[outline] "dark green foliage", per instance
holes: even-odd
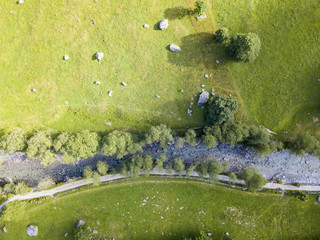
[[[224,143],[228,143],[232,145],[236,143],[239,143],[244,141],[249,135],[249,130],[248,125],[235,122],[230,122],[226,123],[221,127],[222,131],[222,137],[221,141]]]
[[[253,62],[259,54],[261,46],[261,42],[257,34],[253,33],[249,33],[245,34],[238,34],[232,38],[231,37],[230,48],[230,53],[233,59],[236,61]]]
[[[215,160],[210,160],[208,164],[208,173],[211,178],[215,179],[217,176],[218,175],[223,172],[224,169],[222,164],[218,160],[214,159]]]
[[[144,161],[144,158],[141,156],[133,156],[133,157],[127,160],[121,162],[120,171],[122,175],[133,178],[137,178],[139,175],[142,169]]]
[[[75,229],[74,234],[74,240],[89,240],[91,238],[92,234],[88,227],[84,225],[83,225],[79,226],[79,227]]]
[[[227,28],[220,28],[222,29],[218,29],[215,33],[215,38],[216,42],[221,43],[226,42],[229,38],[229,33]]]
[[[306,132],[302,132],[304,133],[299,133],[295,138],[292,144],[291,144],[294,151],[299,155],[305,155],[306,153],[320,155],[320,143],[316,138],[312,136],[308,133]]]
[[[248,190],[252,192],[258,189],[261,189],[262,187],[266,182],[265,178],[259,173],[259,171],[253,168],[244,168],[240,173],[239,178],[245,180],[246,185]]]
[[[40,130],[36,132],[35,132],[31,138],[27,141],[28,146],[27,149],[27,153],[29,157],[37,157],[41,158],[52,146],[53,140],[52,142],[52,137],[53,131],[51,130]]]
[[[96,165],[97,166],[97,170],[100,175],[103,176],[107,174],[108,170],[109,167],[107,163],[100,161],[98,161]]]
[[[83,171],[83,176],[85,179],[89,179],[93,177],[93,173],[94,173],[91,166],[86,166]]]
[[[185,166],[183,162],[183,159],[181,158],[175,158],[173,162],[173,169],[178,175],[182,175],[183,171],[185,170]]]
[[[176,139],[175,144],[176,148],[180,148],[179,149],[184,147],[185,140],[184,139],[184,138],[179,137],[179,138]]]
[[[221,124],[229,121],[233,121],[234,115],[237,111],[238,107],[238,103],[236,99],[222,95],[219,94],[211,98],[210,99],[206,107],[206,119],[209,124],[217,125],[221,125]]]
[[[216,125],[211,126],[213,127],[206,127],[205,129],[205,133],[208,134],[209,134],[215,137],[217,141],[221,141],[222,137],[222,134],[220,126]]]
[[[193,129],[189,129],[186,133],[185,136],[185,140],[191,147],[195,147],[197,144],[196,137],[196,133]]]
[[[296,182],[295,182],[291,184],[294,186],[299,187],[302,185],[300,183]]]
[[[173,142],[174,140],[172,134],[172,130],[168,127],[164,125],[161,124],[161,125],[155,127],[151,127],[150,131],[146,134],[145,139],[146,137],[146,142],[147,144],[151,144],[155,142],[159,143],[162,148],[166,148],[168,142]]]
[[[11,202],[6,205],[4,210],[2,214],[4,222],[5,221],[20,221],[23,217],[25,212],[26,204],[24,201],[20,201],[16,200],[16,201]]]
[[[309,199],[309,197],[307,193],[303,192],[297,192],[296,191],[295,196],[302,201],[308,201]]]
[[[149,176],[151,171],[153,168],[153,160],[152,156],[148,155],[146,155],[143,160],[142,171],[143,169],[143,174],[147,176]]]
[[[104,155],[109,156],[113,156],[111,155],[117,154],[117,158],[121,159],[122,158],[129,153],[134,154],[138,152],[142,152],[142,146],[134,141],[133,139],[133,135],[131,133],[122,131],[115,130],[104,137],[102,141],[103,147],[102,146]]]
[[[203,161],[204,162],[200,162],[196,168],[195,170],[198,174],[200,178],[202,178],[206,177],[206,176],[208,173],[208,165],[207,163]]]
[[[207,149],[208,148],[214,148],[216,144],[216,142],[217,142],[215,137],[209,133],[206,133],[203,137],[203,142]]]
[[[8,134],[7,134],[1,138],[0,143],[0,149],[8,153],[12,153],[18,151],[23,151],[26,147],[26,135],[25,131],[20,128],[16,128]]]
[[[195,8],[193,12],[193,13],[195,16],[199,16],[205,13],[206,11],[207,13],[208,7],[208,6],[206,2],[204,1],[198,0],[198,2],[197,0],[195,4]]]

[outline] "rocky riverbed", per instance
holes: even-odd
[[[320,161],[317,157],[309,155],[302,157],[294,155],[288,150],[283,150],[272,154],[263,158],[260,158],[251,152],[251,148],[240,145],[231,146],[226,144],[217,144],[216,148],[207,149],[200,143],[195,148],[189,147],[186,143],[184,148],[180,149],[175,148],[174,145],[169,145],[166,153],[169,160],[179,157],[183,158],[188,164],[211,157],[217,158],[219,161],[228,160],[230,164],[230,170],[237,171],[246,166],[258,168],[267,179],[280,179],[285,183],[291,183],[298,182],[302,184],[320,184]],[[102,155],[96,155],[95,157],[80,161],[74,164],[69,165],[63,164],[60,157],[53,166],[43,167],[37,159],[29,159],[24,152],[18,152],[16,153],[4,156],[5,160],[0,166],[0,175],[3,180],[8,181],[8,179],[21,181],[25,181],[30,183],[35,184],[46,176],[51,176],[57,181],[66,181],[70,178],[74,178],[82,176],[83,168],[88,165],[95,166],[97,161],[105,161],[109,164],[110,168],[116,168],[120,162],[116,157],[106,157]],[[145,154],[149,154],[156,158],[164,151],[156,144],[154,144],[144,148]]]

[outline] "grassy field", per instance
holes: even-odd
[[[221,239],[224,232],[228,232],[236,239],[278,239],[285,240],[289,239],[300,240],[315,239],[320,236],[319,222],[320,218],[319,212],[320,206],[316,201],[315,196],[307,202],[302,202],[293,197],[262,193],[255,194],[227,188],[193,180],[157,178],[141,178],[134,180],[130,180],[112,183],[96,188],[90,188],[49,200],[41,204],[28,207],[24,219],[18,223],[6,223],[7,233],[0,232],[0,238],[4,240],[13,239],[27,239],[26,228],[30,223],[39,226],[39,234],[37,239],[62,239],[72,239],[71,234],[77,220],[82,219],[100,234],[110,238],[114,237],[118,240],[123,239],[180,239],[185,236],[190,237],[197,235],[201,230],[213,233],[214,239]],[[68,236],[64,238],[64,234],[68,232]]]
[[[319,126],[313,123],[313,117],[318,117],[319,101],[319,66],[320,54],[318,41],[320,32],[318,0],[299,1],[283,0],[258,1],[230,0],[208,0],[210,8],[207,19],[199,23],[193,17],[187,16],[183,18],[183,8],[193,8],[194,1],[179,0],[175,1],[162,0],[156,1],[129,0],[123,1],[67,1],[63,0],[51,1],[27,1],[21,5],[16,4],[16,0],[8,0],[0,3],[0,85],[1,89],[0,102],[0,126],[6,129],[20,126],[28,130],[38,127],[47,126],[60,130],[75,131],[85,129],[97,131],[106,131],[117,128],[124,129],[144,130],[151,125],[164,123],[176,128],[184,126],[204,126],[203,109],[193,106],[193,117],[189,117],[186,112],[193,96],[201,91],[201,84],[205,84],[207,90],[214,88],[218,92],[231,94],[239,99],[241,107],[236,119],[264,125],[275,131],[294,129],[296,123],[301,123],[309,129]],[[229,27],[232,32],[244,32],[253,31],[259,34],[263,43],[260,55],[254,64],[233,63],[226,55],[225,48],[213,43],[213,34],[218,27]],[[158,30],[157,25],[162,18],[168,18],[171,26],[165,31]],[[183,52],[173,53],[168,51],[168,46],[171,42],[181,46]],[[105,58],[100,62],[91,58],[98,51],[104,53]],[[61,59],[66,53],[70,58],[67,62]],[[204,79],[205,73],[212,74],[212,78]],[[149,24],[151,29],[144,29],[142,24]],[[108,97],[108,90],[113,90],[113,97]],[[94,85],[94,81],[101,81],[101,86]],[[128,83],[126,87],[120,86],[122,81]],[[112,122],[112,126],[105,126],[104,122]],[[36,94],[31,92],[32,87],[38,90]],[[184,93],[178,91],[182,88]]]

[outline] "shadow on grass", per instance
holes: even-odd
[[[169,20],[182,19],[187,16],[193,14],[193,10],[189,8],[181,7],[176,7],[172,8],[169,8],[165,10],[164,14],[165,18]]]
[[[94,53],[91,58],[91,60],[97,60],[96,54],[98,53]]]
[[[194,34],[183,37],[180,44],[181,52],[172,52],[168,50],[168,61],[173,64],[179,64],[183,66],[197,66],[203,64],[206,68],[210,69],[214,69],[220,67],[218,66],[224,65],[228,62],[233,60],[229,56],[227,50],[229,49],[223,44],[219,44],[215,42],[213,34],[205,32],[201,32],[203,33]]]

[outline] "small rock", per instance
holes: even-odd
[[[206,86],[204,85],[203,83],[201,86],[202,88]]]
[[[100,61],[103,57],[104,56],[103,53],[97,52],[96,54],[96,58]]]
[[[180,52],[181,50],[182,49],[178,46],[174,44],[170,44],[169,47],[170,51],[175,52]]]
[[[11,11],[8,13],[12,14],[16,14],[16,12],[15,11]]]
[[[147,29],[151,28],[150,27],[148,24],[144,24],[143,27]]]
[[[32,236],[30,237],[34,236],[37,236],[38,232],[38,227],[37,226],[29,225],[27,228],[27,232],[28,236]]]
[[[168,29],[169,24],[168,23],[168,19],[164,19],[160,21],[159,24],[159,28],[162,30],[166,29],[167,27]]]
[[[67,105],[68,105],[68,101],[63,102]]]
[[[70,58],[66,55],[64,55],[63,58],[64,60],[68,60]]]
[[[214,96],[216,94],[213,92],[211,92],[211,95]]]
[[[191,98],[192,101],[194,98]]]
[[[3,232],[5,232],[6,234],[7,230],[5,225],[3,228]]]
[[[124,86],[126,86],[128,85],[124,82],[122,82],[120,83]]]
[[[111,98],[112,94],[112,92],[111,89],[108,93],[108,97],[109,95]]]
[[[160,96],[158,95],[156,95],[156,98],[160,98]]]
[[[207,236],[212,236],[212,233],[207,233]]]
[[[207,78],[210,76],[207,74],[205,74],[204,77]]]
[[[216,60],[216,63],[219,64],[220,63],[219,60]]]
[[[105,125],[110,126],[111,126],[111,122],[105,122]]]
[[[77,223],[76,228],[77,228],[85,224],[85,221],[83,220],[79,220]]]
[[[180,89],[180,92],[183,93],[184,92],[183,89]]]
[[[203,91],[200,95],[198,101],[198,106],[201,106],[205,104],[209,99],[209,93],[207,91]]]
[[[205,13],[197,17],[195,18],[200,21],[201,20],[207,19],[206,18],[206,14]]]
[[[99,85],[102,83],[99,81],[95,81],[94,84]]]
[[[65,235],[65,238],[68,234],[69,233],[65,233],[64,237]]]
[[[97,230],[93,230],[93,234],[97,234],[99,232]]]
[[[19,0],[18,3],[19,4],[23,4],[25,2],[23,0]]]
[[[36,89],[34,89],[30,90],[34,93],[36,93]]]
[[[170,110],[170,114],[173,114],[172,110],[171,112]]]

